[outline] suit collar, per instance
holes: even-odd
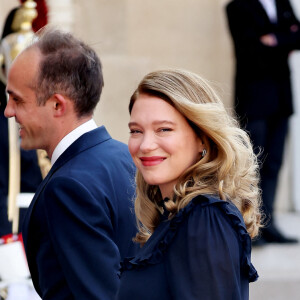
[[[111,137],[104,126],[102,126],[98,128],[88,132],[84,134],[80,137],[67,148],[57,160],[54,164],[50,170],[54,172],[69,160],[83,151],[87,150],[88,149],[109,139],[111,139]]]
[[[55,148],[52,154],[51,161],[52,166],[56,161],[59,156],[73,143],[82,135],[88,132],[97,128],[97,126],[94,120],[90,119],[77,127],[70,132],[65,136],[64,136]]]

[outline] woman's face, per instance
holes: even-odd
[[[200,158],[200,154],[204,148],[203,143],[191,127],[183,115],[167,102],[158,97],[141,94],[136,100],[132,109],[129,126],[130,130],[129,147],[130,152],[135,164],[143,176],[146,182],[151,185],[158,185],[161,191],[163,197],[171,197],[173,193],[173,188],[176,183],[185,170],[197,162]]]

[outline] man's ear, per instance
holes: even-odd
[[[68,99],[63,96],[64,95],[58,94],[54,94],[52,97],[52,103],[54,112],[54,116],[57,117],[63,116],[66,113],[68,104]]]

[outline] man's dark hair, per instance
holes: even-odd
[[[101,63],[97,55],[93,49],[73,36],[72,34],[55,29],[50,29],[46,28],[37,33],[38,38],[30,47],[36,47],[42,54],[35,87],[38,104],[43,105],[53,94],[58,93],[66,96],[74,101],[75,109],[79,117],[91,114],[99,101],[103,85],[103,79]]]

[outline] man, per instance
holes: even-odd
[[[290,76],[290,72],[288,64],[288,55],[294,49],[300,49],[300,24],[295,16],[288,0],[233,0],[227,6],[227,16],[235,48],[236,62],[235,95],[235,106],[237,114],[241,119],[241,123],[249,132],[257,152],[263,150],[261,174],[261,183],[263,206],[263,212],[266,218],[266,227],[262,229],[261,239],[255,244],[274,243],[297,243],[297,239],[286,237],[276,228],[273,211],[275,195],[279,171],[282,163],[285,140],[288,130],[288,120],[293,111]]]
[[[131,208],[131,202],[134,192],[133,177],[135,171],[126,145],[112,139],[104,127],[97,128],[92,118],[93,112],[100,96],[103,84],[101,65],[96,53],[89,47],[68,33],[46,29],[39,35],[37,40],[14,60],[8,76],[7,91],[9,99],[5,112],[6,117],[15,117],[20,129],[21,145],[22,149],[45,149],[52,161],[52,168],[38,189],[26,215],[23,226],[23,238],[29,266],[34,286],[42,299],[113,299],[119,283],[117,274],[120,260],[126,256],[133,255],[134,247],[131,239],[135,234],[135,221]]]

